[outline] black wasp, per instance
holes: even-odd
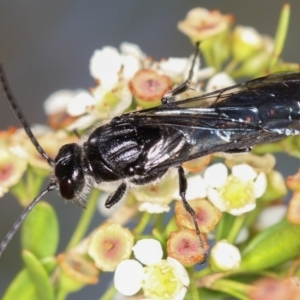
[[[63,198],[74,202],[81,206],[85,206],[86,196],[91,188],[102,182],[120,181],[119,187],[106,201],[105,205],[109,208],[121,200],[129,187],[147,184],[163,176],[171,166],[178,169],[180,195],[187,211],[192,215],[201,245],[203,246],[194,211],[185,199],[187,183],[181,163],[212,153],[219,152],[236,153],[249,151],[253,145],[269,142],[300,133],[300,73],[280,73],[260,78],[202,95],[179,101],[173,101],[173,97],[188,89],[193,73],[193,69],[198,53],[197,49],[188,79],[162,98],[162,106],[129,113],[116,117],[106,124],[95,129],[89,136],[83,137],[79,143],[67,144],[61,147],[57,156],[54,160],[50,158],[40,145],[33,134],[27,121],[10,90],[2,67],[0,67],[1,84],[6,97],[12,109],[34,146],[54,170],[54,174],[47,188],[38,195],[19,217],[0,245],[0,256],[28,214],[43,195],[53,190],[58,190]]]

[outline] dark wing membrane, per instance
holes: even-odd
[[[155,154],[146,157],[148,170],[159,169],[178,164],[211,153],[223,151],[232,151],[248,148],[259,143],[276,140],[288,135],[299,134],[300,126],[300,107],[299,103],[300,93],[300,73],[281,73],[257,79],[238,85],[201,96],[146,110],[136,112],[131,115],[135,123],[142,127],[159,128],[162,134],[160,145],[156,145]],[[208,100],[212,101],[209,107],[201,107]]]
[[[156,128],[160,131],[161,137],[157,144],[155,143],[144,158],[146,171],[151,171],[154,169],[164,169],[170,166],[179,164],[186,161],[215,152],[226,151],[244,148],[255,143],[259,138],[260,129],[257,117],[257,111],[250,109],[249,113],[252,117],[252,123],[231,121],[229,118],[221,118],[214,109],[194,111],[189,112],[188,108],[179,115],[172,110],[164,115],[135,115],[133,120],[136,125],[141,128]],[[239,115],[239,110],[229,112],[233,114]]]
[[[225,106],[223,105],[232,106],[244,106],[255,105],[267,98],[279,96],[281,99],[289,97],[295,98],[296,95],[299,99],[299,93],[295,95],[295,91],[299,92],[300,86],[300,72],[282,72],[251,80],[247,82],[228,87],[220,90],[218,90],[195,97],[171,103],[171,105],[181,108],[202,107],[217,107],[218,105]],[[221,103],[226,99],[226,104]]]

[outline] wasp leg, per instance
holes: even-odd
[[[183,202],[183,204],[186,210],[191,216],[193,220],[195,226],[196,232],[198,236],[200,243],[202,250],[203,248],[204,258],[200,263],[204,263],[206,261],[207,257],[207,252],[204,246],[204,245],[200,232],[196,218],[196,214],[194,210],[187,201],[185,197],[187,188],[187,180],[184,173],[184,170],[181,165],[178,167],[179,183],[179,192]]]
[[[105,207],[108,208],[112,207],[114,205],[120,201],[123,197],[127,189],[127,185],[123,182],[117,189],[116,191],[109,196],[105,203]]]
[[[196,43],[196,48],[194,56],[189,73],[188,78],[182,83],[169,92],[165,94],[163,98],[161,100],[162,105],[166,105],[170,103],[170,98],[182,93],[189,89],[191,82],[193,76],[194,70],[193,71],[196,61],[196,60],[199,54],[199,42]]]

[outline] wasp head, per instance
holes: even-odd
[[[55,160],[55,166],[54,173],[57,180],[61,196],[67,200],[72,200],[80,194],[83,189],[85,185],[85,181],[81,158],[82,154],[81,149],[77,144],[73,143],[71,144],[67,144],[61,147],[57,156]]]

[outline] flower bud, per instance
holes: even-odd
[[[129,83],[129,87],[131,91],[139,105],[140,105],[144,108],[148,108],[156,106],[161,104],[161,99],[171,88],[171,82],[170,78],[164,75],[160,75],[153,70],[149,69],[143,69],[138,71]]]
[[[168,256],[172,257],[177,260],[183,265],[188,267],[204,261],[206,255],[203,248],[204,247],[207,252],[209,248],[206,237],[205,235],[201,234],[201,239],[203,243],[203,246],[201,246],[199,238],[195,230],[185,229],[181,230],[172,232],[168,239],[167,246],[167,250]]]
[[[134,242],[134,238],[131,232],[127,229],[118,224],[108,223],[103,224],[105,225],[100,226],[92,236],[88,248],[88,254],[92,257],[95,262],[96,266],[100,269],[104,271],[114,271],[117,266],[121,261],[129,258],[131,254],[132,248]]]
[[[241,261],[241,256],[240,252],[237,247],[229,243],[225,240],[224,240],[217,242],[213,247],[211,251],[210,262],[212,268],[219,271],[230,271],[238,269],[240,265]]]
[[[233,15],[222,15],[219,11],[215,10],[209,11],[203,8],[195,8],[187,13],[186,19],[178,23],[178,29],[188,36],[191,40],[196,41],[200,41],[208,38],[213,37],[227,30],[233,21]]]

